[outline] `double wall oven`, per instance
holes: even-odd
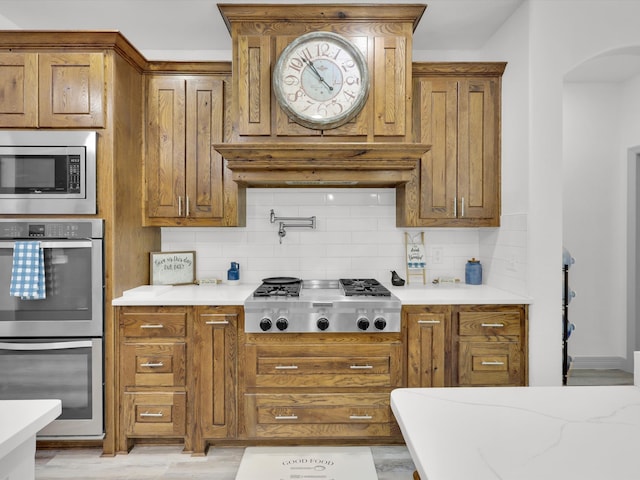
[[[104,301],[103,248],[103,221],[98,219],[74,219],[0,219],[0,399],[58,398],[62,400],[62,415],[40,432],[39,437],[103,438],[103,327]],[[14,249],[18,242],[37,241],[43,254],[45,294],[44,299],[32,299],[16,296],[10,290],[14,266]]]

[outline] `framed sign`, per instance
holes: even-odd
[[[195,265],[195,251],[185,251],[181,252],[150,252],[150,281],[151,285],[170,285],[193,284],[195,281],[195,274],[196,270]]]

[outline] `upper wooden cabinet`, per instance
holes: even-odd
[[[153,75],[148,78],[147,95],[146,156],[145,160],[146,182],[146,224],[166,226],[177,225],[212,226],[237,225],[245,220],[237,212],[237,187],[226,174],[223,158],[212,146],[223,139],[224,95],[224,79],[211,75]]]
[[[330,141],[355,138],[359,141],[385,140],[394,137],[401,141],[411,141],[411,97],[412,33],[425,9],[424,5],[382,5],[374,9],[363,5],[231,5],[218,5],[232,35],[233,49],[233,62],[232,142],[249,141],[264,141],[266,137],[310,137],[319,142],[328,137]],[[271,72],[280,54],[292,40],[303,34],[314,31],[331,31],[347,38],[359,48],[367,61],[371,84],[367,102],[358,116],[343,126],[322,131],[306,128],[292,121],[280,107],[272,94]]]
[[[34,127],[82,127],[96,128],[105,126],[105,106],[104,53],[65,52],[37,53],[0,53],[0,126],[29,128]]]
[[[501,78],[505,63],[475,64],[471,63],[453,64],[414,64],[414,124],[416,141],[431,145],[431,149],[422,156],[419,170],[413,180],[399,190],[400,213],[397,224],[405,226],[498,226],[500,219],[500,136]]]

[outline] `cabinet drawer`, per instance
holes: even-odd
[[[521,336],[521,319],[520,312],[516,311],[504,312],[467,312],[461,311],[459,314],[459,329],[458,334],[461,336],[472,336],[476,335],[489,336]]]
[[[307,345],[302,349],[292,349],[281,346],[266,346],[246,345],[247,360],[247,386],[256,387],[389,387],[400,386],[402,371],[402,353],[401,344],[387,345],[350,346],[347,350],[344,346],[322,345]]]
[[[119,325],[121,329],[121,334],[126,337],[184,337],[186,333],[187,317],[187,312],[183,310],[181,311],[146,311],[142,312],[130,311],[124,311],[120,313],[119,320]]]
[[[479,343],[471,342],[460,342],[459,349],[458,367],[459,385],[525,385],[522,373],[522,355],[520,354],[519,343],[513,342]]]
[[[125,343],[122,348],[122,379],[124,387],[154,386],[161,387],[185,387],[185,354],[186,348],[185,343]]]
[[[172,437],[185,435],[186,427],[186,394],[182,392],[168,392],[166,393],[124,393],[124,422],[128,435],[135,436],[165,436]]]
[[[291,437],[379,436],[390,436],[395,426],[389,403],[389,394],[339,394],[245,394],[245,403],[247,414],[247,430],[249,436],[282,438]]]

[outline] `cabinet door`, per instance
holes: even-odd
[[[104,127],[105,123],[104,90],[104,55],[100,53],[41,53],[39,57],[39,102],[40,114],[39,125],[43,127]]]
[[[497,226],[499,221],[500,189],[499,181],[500,175],[500,140],[498,115],[500,110],[497,79],[463,79],[459,81],[458,155],[458,217],[465,219],[494,219]]]
[[[223,214],[223,158],[213,147],[213,143],[221,143],[223,136],[223,116],[224,112],[223,97],[223,81],[219,79],[205,78],[187,80],[186,101],[186,187],[185,216],[193,218],[221,218]]]
[[[0,53],[0,127],[36,127],[38,123],[38,58],[36,53]]]
[[[449,385],[449,376],[447,372],[446,363],[448,330],[450,323],[450,306],[430,306],[406,309],[406,322],[408,330],[408,387],[443,387]]]
[[[149,78],[147,100],[146,172],[147,180],[147,213],[148,217],[170,217],[183,216],[186,208],[186,189],[185,136],[186,122],[185,107],[186,95],[185,78],[178,76],[161,76]]]
[[[236,380],[237,334],[238,319],[242,311],[240,307],[199,307],[196,315],[192,359],[195,372],[193,390],[197,399],[197,404],[190,422],[194,428],[193,444],[195,452],[204,452],[206,439],[234,437],[236,433]]]
[[[420,79],[418,86],[420,121],[420,142],[431,145],[431,149],[421,158],[420,176],[421,180],[420,197],[420,218],[439,219],[451,219],[456,217],[457,174],[458,94],[458,82],[453,79]]]

